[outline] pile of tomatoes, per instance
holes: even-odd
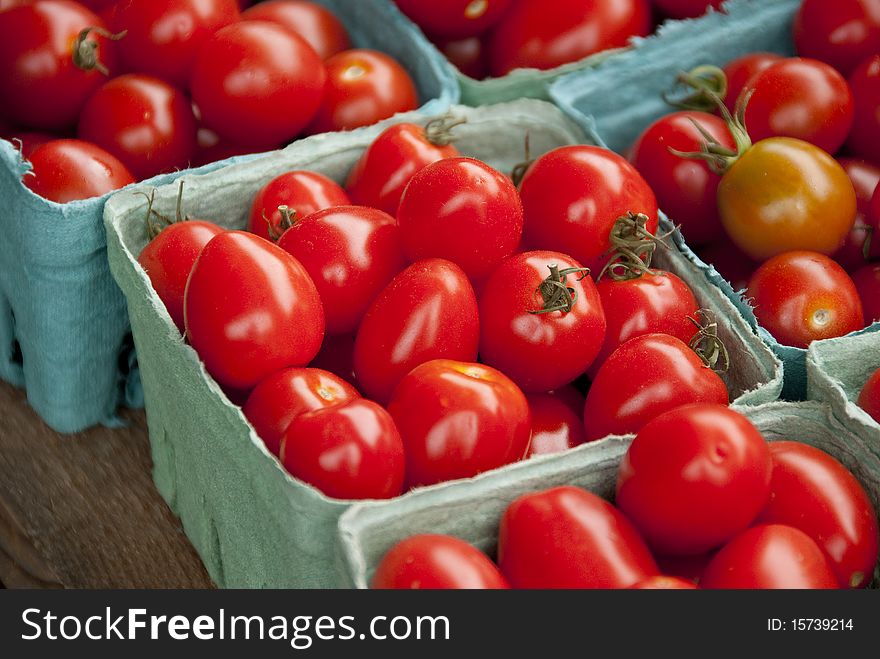
[[[434,534],[413,536],[392,547],[378,565],[372,581],[373,588],[637,588],[644,589],[745,588],[863,588],[872,580],[878,556],[877,514],[861,485],[843,465],[821,450],[795,441],[768,442],[748,419],[730,408],[713,405],[688,405],[660,415],[641,429],[618,467],[615,506],[585,489],[567,486],[526,494],[509,503],[499,523],[496,566],[486,555],[459,538]]]
[[[97,196],[135,181],[236,155],[275,149],[303,135],[356,128],[417,107],[419,94],[404,66],[378,50],[352,49],[348,33],[338,18],[323,5],[302,0],[267,0],[241,12],[237,0],[10,0],[0,6],[0,137],[19,142],[23,155],[31,161],[34,172],[24,180],[37,194],[60,203]]]

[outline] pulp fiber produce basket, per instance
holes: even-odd
[[[124,191],[108,201],[105,212],[111,270],[127,298],[144,389],[157,488],[178,516],[216,584],[226,587],[330,587],[339,585],[334,563],[337,519],[353,502],[332,499],[286,474],[276,459],[270,455],[238,407],[229,402],[192,349],[184,341],[135,258],[147,242],[144,197]],[[383,127],[376,126],[341,134],[327,134],[304,140],[270,156],[199,176],[186,176],[187,208],[194,216],[210,219],[232,229],[245,227],[254,192],[276,175],[292,169],[316,170],[340,182]],[[456,128],[457,146],[467,155],[482,159],[503,171],[509,171],[520,161],[526,132],[536,154],[583,140],[583,133],[550,104],[532,99],[481,108],[453,107],[452,113],[468,120]],[[700,304],[714,312],[719,324],[719,335],[729,348],[733,365],[726,377],[734,400],[756,404],[777,398],[782,386],[781,366],[770,350],[757,339],[730,303],[690,262],[671,249],[663,251],[658,267],[667,266],[691,285]],[[178,186],[168,185],[157,188],[155,206],[160,213],[173,209]],[[425,124],[430,118],[417,113],[396,118]],[[518,466],[499,470],[517,479]],[[424,489],[430,491],[456,487],[453,483]]]
[[[425,533],[448,534],[465,540],[491,556],[495,555],[500,520],[506,508],[514,499],[525,494],[564,485],[579,486],[612,502],[619,464],[632,440],[631,436],[608,438],[561,453],[523,462],[503,472],[497,472],[441,489],[419,491],[388,504],[361,503],[353,506],[339,520],[339,579],[356,588],[367,588],[380,561],[387,551],[398,542],[413,535]],[[776,402],[754,407],[739,408],[769,441],[794,440],[822,449],[844,464],[864,487],[876,510],[880,510],[880,457],[866,447],[866,438],[859,428],[846,425],[835,417],[830,407],[818,402],[789,403]]]
[[[710,13],[699,19],[670,23],[658,36],[640,41],[634,48],[591,69],[561,78],[551,86],[550,94],[554,101],[585,130],[592,140],[623,153],[653,121],[675,110],[663,100],[663,94],[672,88],[679,73],[704,64],[722,65],[742,55],[762,51],[793,55],[792,22],[802,0],[731,0],[722,6],[726,13]],[[806,350],[780,344],[758,322],[748,300],[709,264],[702,261],[685,243],[686,234],[676,236],[677,245],[689,260],[732,301],[749,324],[783,361],[785,366],[785,383],[782,397],[791,400],[803,400],[807,395]],[[855,335],[880,330],[880,324],[875,325],[838,340],[845,346]]]
[[[31,405],[49,425],[60,432],[74,432],[98,423],[114,424],[117,406],[141,407],[143,398],[131,342],[125,300],[111,276],[106,260],[106,241],[102,219],[103,207],[109,195],[60,205],[35,196],[22,182],[30,167],[13,145],[0,139],[0,295],[0,379],[25,388]],[[383,50],[398,59],[414,77],[426,113],[439,112],[458,100],[459,89],[451,66],[434,50],[420,32],[399,14],[389,0],[351,2],[344,0],[319,0],[337,14],[349,30],[355,45]],[[196,170],[157,177],[146,182],[155,186],[167,183],[183,174],[204,172],[238,158]]]

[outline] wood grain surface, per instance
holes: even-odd
[[[126,411],[121,414],[129,425],[121,429],[95,428],[73,435],[59,435],[47,427],[26,403],[24,392],[0,381],[0,583],[7,588],[27,587],[48,588],[209,588],[213,585],[176,519],[157,492],[151,479],[151,459],[144,411]]]

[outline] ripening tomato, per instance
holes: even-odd
[[[713,266],[718,273],[729,283],[735,292],[744,291],[748,286],[748,282],[752,275],[760,264],[753,260],[727,239],[697,248],[695,251],[702,261]]]
[[[745,416],[723,405],[694,404],[682,406],[656,417],[640,430],[621,463],[618,476],[616,502],[621,511],[632,521],[655,552],[671,555],[690,555],[701,554],[726,542],[751,524],[767,503],[770,493],[772,463],[768,447],[762,435]]]
[[[806,251],[791,251],[771,258],[756,270],[749,283],[747,294],[753,301],[755,315],[761,325],[782,345],[806,348],[812,341],[842,336],[864,327],[863,311],[858,293],[851,278],[836,262],[824,255]]]
[[[205,124],[230,141],[242,144],[270,147],[295,138],[312,119],[319,108],[326,81],[326,73],[319,57],[303,38],[283,26],[265,21],[241,21],[222,28],[208,38],[198,52],[193,69],[190,87],[193,99],[200,109]]]
[[[853,158],[839,158],[838,161],[847,173],[853,185],[857,200],[857,215],[853,227],[846,238],[843,247],[833,254],[832,258],[848,271],[853,271],[866,263],[864,251],[866,241],[872,233],[869,223],[873,195],[880,181],[880,167],[865,160]],[[880,258],[880,241],[870,242],[869,258]]]
[[[875,161],[880,145],[880,98],[880,55],[873,55],[860,64],[849,77],[849,85],[852,91],[855,107],[853,124],[846,143],[848,150],[854,155]]]
[[[585,433],[579,412],[575,412],[567,402],[551,391],[550,393],[528,394],[527,398],[531,415],[532,435],[527,457],[557,453],[576,447],[586,441]],[[572,389],[574,393],[582,398],[579,393]]]
[[[380,51],[365,49],[353,49],[338,53],[325,61],[327,80],[323,96],[316,114],[307,129],[309,134],[352,129],[373,124],[396,114],[416,109],[418,102],[418,92],[412,79],[406,69],[394,59]]]
[[[350,172],[345,187],[353,202],[357,204],[376,208],[396,216],[404,189],[415,174],[428,165],[441,159],[459,156],[457,148],[453,145],[448,123],[442,119],[432,120],[425,128],[408,122],[392,125],[383,131],[366,150]]]
[[[15,123],[41,130],[61,130],[74,125],[83,105],[91,93],[108,78],[103,72],[116,73],[116,45],[99,33],[107,27],[98,16],[78,3],[66,0],[40,0],[29,4],[18,6],[0,13],[0,94],[4,115]],[[90,27],[96,29],[86,34],[82,31]]]
[[[317,368],[287,368],[268,376],[253,389],[243,407],[243,413],[252,425],[270,453],[276,456],[280,455],[280,445],[285,432],[295,418],[304,413],[343,404],[361,397],[355,388],[347,382],[331,373]]]
[[[657,589],[661,590],[672,589],[698,589],[697,585],[693,582],[676,576],[665,576],[664,575],[651,577],[639,582],[629,588],[634,589]]]
[[[880,263],[873,263],[863,267],[852,274],[852,279],[861,300],[865,326],[870,325],[875,322],[880,322]]]
[[[478,37],[471,37],[466,39],[456,40],[439,40],[434,43],[442,54],[464,75],[475,79],[481,80],[489,76],[489,65],[484,40]]]
[[[307,365],[318,352],[324,333],[324,316],[318,291],[305,269],[294,257],[270,242],[244,231],[227,231],[217,235],[204,247],[189,277],[184,300],[186,335],[210,374],[222,385],[231,389],[248,390],[273,373],[286,367]]]
[[[91,143],[72,139],[60,139],[47,142],[33,151],[29,159],[32,166],[32,174],[24,175],[23,183],[36,194],[51,201],[61,203],[101,196],[136,181],[122,162],[110,153]]]
[[[476,361],[479,338],[479,317],[475,293],[464,272],[454,263],[440,259],[428,259],[411,265],[393,279],[370,305],[357,332],[354,354],[355,371],[359,385],[366,395],[381,402],[387,402],[399,381],[419,364],[435,359],[443,358],[469,362]]]
[[[839,587],[832,566],[822,551],[808,535],[793,527],[776,524],[754,526],[735,537],[719,551],[708,565],[700,584],[704,589],[835,589]]]
[[[501,518],[498,541],[498,565],[513,588],[627,588],[648,578],[659,575],[659,571],[644,541],[630,521],[610,503],[591,493],[576,487],[563,486],[524,495],[512,501]]]
[[[498,569],[487,556],[468,543],[453,536],[434,534],[414,535],[397,543],[385,554],[376,569],[371,584],[372,589],[509,589],[509,585]]]
[[[502,76],[517,68],[550,69],[608,49],[626,46],[633,36],[646,36],[651,30],[652,20],[649,0],[568,0],[554,4],[551,11],[543,0],[518,0],[504,16],[489,37],[489,53],[491,73],[495,76]]]
[[[292,420],[283,437],[280,450],[280,459],[286,470],[293,476],[315,487],[328,497],[339,499],[388,499],[402,494],[404,479],[404,450],[400,435],[391,417],[385,409],[375,402],[359,398],[338,405],[323,407],[298,415]]]
[[[400,10],[432,37],[453,38],[459,39],[476,36],[485,32],[499,22],[514,0],[446,0],[442,2],[426,2],[422,0],[395,0]]]
[[[724,100],[729,111],[734,115],[737,110],[737,103],[744,87],[754,78],[769,67],[782,60],[783,56],[773,53],[759,52],[749,54],[733,60],[726,64],[723,68],[727,82],[727,91]]]
[[[403,438],[406,456],[406,480],[409,487],[429,485],[456,479],[473,477],[481,473],[523,459],[528,449],[531,433],[531,421],[528,402],[520,389],[503,373],[481,364],[443,359],[436,359],[419,365],[399,381],[387,407]]]
[[[876,421],[880,424],[880,369],[878,369],[870,377],[862,389],[857,400],[857,405],[870,415]]]
[[[865,58],[880,51],[880,2],[876,0],[839,0],[835,2],[824,0],[804,0],[794,20],[794,38],[798,54],[820,60],[833,66],[844,75],[848,75]]]
[[[262,20],[278,23],[296,32],[309,43],[323,61],[334,55],[351,47],[350,39],[346,28],[331,10],[319,3],[300,0],[267,0],[248,9],[241,14],[241,20]]]

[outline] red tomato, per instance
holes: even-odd
[[[606,253],[610,248],[609,236],[616,220],[629,212],[645,214],[649,219],[646,229],[655,235],[657,228],[657,203],[653,191],[635,168],[622,157],[600,147],[582,145],[560,147],[538,158],[526,172],[520,187],[525,216],[523,242],[533,249],[556,250],[570,255],[597,275],[607,259]]]
[[[656,194],[658,205],[680,226],[690,246],[701,245],[724,236],[717,206],[717,189],[722,176],[711,171],[707,162],[682,158],[671,151],[688,152],[698,151],[705,140],[694,121],[725,147],[735,150],[735,143],[724,121],[716,116],[700,112],[678,112],[660,118],[645,130],[632,148],[630,160]]]
[[[532,435],[527,457],[531,457],[561,452],[580,445],[586,441],[584,429],[580,416],[564,401],[552,393],[543,393],[539,394],[529,394],[527,398],[531,415]]]
[[[497,24],[514,0],[446,0],[442,2],[424,2],[424,0],[395,0],[400,10],[416,23],[427,33],[433,36],[459,39],[476,36]]]
[[[497,568],[487,556],[463,540],[447,535],[424,534],[410,537],[394,545],[385,555],[377,567],[371,583],[372,589],[506,589],[510,587]]]
[[[459,152],[450,142],[449,126],[441,119],[430,122],[426,128],[410,123],[400,123],[385,129],[366,150],[351,171],[346,183],[346,190],[355,203],[380,209],[392,215],[396,215],[404,189],[415,174],[428,165],[441,159],[458,156]]]
[[[166,227],[146,245],[137,259],[146,272],[156,293],[165,305],[172,320],[181,332],[185,331],[184,314],[184,298],[187,281],[195,263],[204,246],[214,237],[224,230],[216,224],[200,220],[177,221]]]
[[[523,459],[528,449],[531,433],[531,422],[528,402],[520,389],[504,374],[490,367],[479,364],[445,359],[436,359],[419,365],[402,378],[395,389],[388,406],[403,439],[406,455],[406,480],[409,487],[429,485],[456,479],[473,477],[483,472]]]
[[[272,243],[243,231],[227,231],[213,238],[201,252],[187,283],[184,305],[187,337],[210,373],[220,384],[233,389],[244,390],[251,388],[273,373],[286,367],[307,365],[318,352],[324,333],[324,315],[317,289],[303,266],[290,255]]]
[[[678,19],[698,17],[706,13],[709,7],[719,8],[723,0],[653,0],[653,4],[665,14],[670,17]]]
[[[58,130],[73,126],[88,96],[108,78],[100,71],[116,72],[116,45],[99,34],[106,26],[99,17],[78,3],[66,0],[40,0],[31,4],[17,6],[0,14],[0,96],[3,100],[3,113],[13,122],[37,129]],[[83,38],[75,56],[74,49],[84,30],[89,27],[98,28]]]
[[[446,41],[435,41],[435,44],[442,54],[464,75],[475,79],[481,80],[489,76],[489,65],[484,40],[478,37],[471,37],[466,39]]]
[[[204,43],[197,55],[191,80],[192,98],[201,110],[204,123],[220,135],[235,143],[270,147],[295,138],[312,119],[319,107],[326,80],[326,73],[317,54],[306,41],[293,32],[277,24],[264,21],[243,21],[220,29]]]
[[[156,76],[185,89],[189,85],[198,52],[216,31],[239,20],[239,11],[236,0],[121,0],[117,3],[113,17],[113,32],[127,32],[119,44],[121,58],[128,71]]]
[[[623,435],[637,432],[651,420],[665,412],[687,404],[700,403],[726,405],[728,401],[728,392],[723,380],[685,343],[673,336],[653,333],[641,335],[626,341],[609,356],[597,373],[587,394],[584,412],[584,424],[588,441],[597,440],[610,435]]]
[[[25,175],[22,182],[36,194],[48,200],[60,203],[101,196],[136,181],[130,172],[116,157],[97,146],[80,140],[62,139],[48,142],[33,151],[29,159],[32,165],[32,175]]]
[[[880,263],[874,263],[863,267],[852,274],[853,282],[862,302],[864,322],[866,326],[876,322],[880,321]]]
[[[315,487],[328,497],[339,499],[389,499],[402,493],[404,478],[404,447],[394,422],[386,410],[375,402],[359,398],[339,405],[322,408],[301,414],[293,419],[284,435],[280,450],[280,459],[286,470],[293,476]]]
[[[872,375],[863,387],[857,400],[857,405],[870,415],[876,421],[880,424],[880,368],[872,374]]]
[[[651,31],[652,19],[648,0],[567,0],[555,3],[550,12],[544,0],[518,0],[505,15],[490,36],[488,48],[492,75],[501,76],[517,68],[550,69],[608,49],[625,46],[633,36],[645,36]]]
[[[285,432],[295,418],[304,413],[344,404],[361,397],[355,388],[347,382],[331,373],[317,368],[287,368],[265,378],[253,389],[243,407],[243,412],[265,444],[271,454],[280,455],[280,445]]]
[[[469,158],[444,158],[424,167],[412,177],[401,198],[397,216],[404,252],[411,262],[434,257],[447,259],[459,265],[473,281],[481,281],[491,273],[502,260],[514,253],[522,236],[523,212],[518,193],[509,178],[481,161]]]
[[[187,168],[196,150],[196,122],[190,102],[183,93],[158,78],[139,74],[127,74],[112,79],[99,88],[87,101],[80,116],[78,134],[81,139],[95,143],[118,157],[139,181],[158,174]]]
[[[733,115],[737,110],[737,102],[744,87],[756,76],[774,64],[784,59],[780,54],[760,52],[746,55],[731,61],[723,68],[727,81],[727,92],[725,96],[725,104]]]
[[[537,251],[518,254],[507,259],[491,274],[480,295],[480,317],[481,325],[480,354],[481,360],[501,370],[526,391],[538,393],[552,390],[573,381],[589,367],[601,348],[606,329],[605,317],[596,287],[577,261],[561,253]]]
[[[119,0],[79,0],[80,4],[81,4],[96,12],[101,12],[115,4],[120,4]]]
[[[261,20],[275,22],[296,32],[309,43],[323,61],[334,55],[351,47],[349,36],[345,27],[331,10],[318,3],[299,0],[268,0],[246,10],[241,15],[241,20]]]
[[[838,161],[847,173],[853,185],[857,200],[857,214],[854,226],[847,236],[844,246],[831,257],[848,271],[855,270],[866,263],[864,252],[865,242],[871,233],[867,219],[871,211],[871,204],[874,193],[880,180],[880,167],[864,160],[853,158],[839,158]],[[869,257],[880,257],[880,241],[872,242]]]
[[[753,299],[755,315],[762,326],[782,345],[806,348],[812,341],[842,336],[864,327],[863,311],[857,290],[848,274],[833,260],[819,253],[806,251],[790,251],[771,258],[756,270],[749,283],[747,296]]]
[[[398,227],[394,218],[380,210],[361,206],[339,206],[318,211],[294,223],[279,240],[278,245],[299,260],[315,282],[323,304],[327,334],[350,334],[357,329],[370,304],[385,287],[405,266]]]
[[[842,0],[830,3],[826,0],[804,0],[795,18],[794,27],[794,37],[797,50],[800,55],[817,59],[832,65],[844,75],[848,75],[862,60],[880,50],[880,2],[876,0]]]
[[[636,529],[616,508],[596,495],[576,487],[564,486],[521,496],[510,504],[501,519],[498,544],[498,564],[513,588],[627,588],[659,573],[651,554]]]
[[[798,529],[783,525],[771,524],[753,527],[738,535],[720,550],[707,567],[700,585],[706,589],[835,589],[839,587],[832,566],[822,551],[810,537]]]
[[[418,92],[412,79],[404,67],[391,57],[379,51],[364,49],[352,49],[337,54],[326,60],[327,82],[320,106],[307,131],[311,134],[352,129],[373,124],[396,114],[416,109],[418,102]]]
[[[197,167],[227,159],[233,157],[272,149],[264,147],[252,147],[235,144],[220,137],[216,132],[205,126],[199,126],[197,130],[197,146],[192,162],[192,166]]]
[[[443,358],[469,362],[476,361],[479,338],[479,317],[475,294],[464,272],[453,263],[440,259],[429,259],[412,265],[395,277],[373,302],[364,317],[358,330],[354,354],[355,371],[359,385],[366,395],[381,402],[388,401],[398,382],[418,365],[431,360]]]
[[[671,589],[698,589],[697,585],[691,581],[686,580],[682,578],[674,576],[654,576],[639,582],[629,588],[634,589],[656,589],[660,590]]]
[[[854,155],[871,160],[876,159],[878,149],[880,149],[880,104],[880,55],[875,55],[862,62],[849,77],[849,84],[853,94],[855,108],[853,125],[847,140],[847,148]]]
[[[663,574],[674,576],[690,582],[696,585],[700,583],[705,568],[714,556],[714,552],[690,556],[668,556],[656,555],[655,558],[660,569]]]
[[[326,336],[316,357],[312,361],[310,366],[328,371],[336,375],[356,387],[357,381],[354,371],[354,356],[355,334]]]
[[[760,264],[753,260],[728,240],[722,240],[699,248],[695,250],[700,259],[706,263],[711,264],[722,277],[730,283],[734,291],[744,291],[748,286],[748,282],[752,275]]]
[[[676,408],[653,419],[640,430],[621,463],[618,477],[616,504],[641,532],[652,548],[659,553],[690,555],[701,554],[724,543],[749,526],[763,509],[769,499],[772,463],[767,444],[758,430],[741,414],[722,405],[693,404]]]
[[[47,133],[40,132],[22,131],[10,130],[3,138],[12,143],[16,148],[20,150],[22,157],[29,160],[34,151],[45,143],[61,138],[59,136]]]
[[[842,588],[863,588],[871,581],[878,556],[878,532],[877,515],[869,498],[857,480],[843,465],[823,451],[808,445],[791,441],[780,441],[770,444],[770,452],[773,462],[770,500],[757,520],[764,524],[782,524],[798,528],[816,542],[830,560]]]

